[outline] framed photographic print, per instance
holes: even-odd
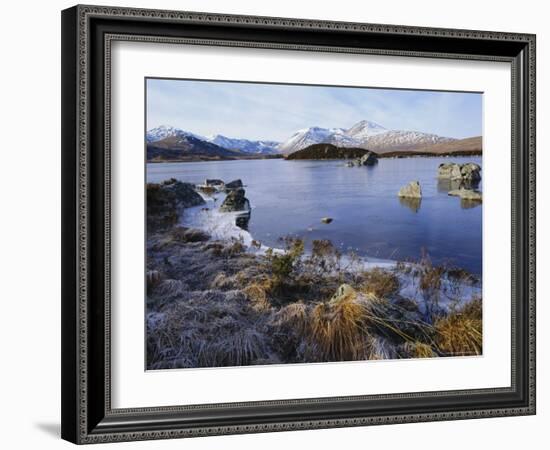
[[[535,414],[535,35],[89,6],[76,6],[62,12],[62,184],[63,188],[62,397],[62,437],[76,444]]]

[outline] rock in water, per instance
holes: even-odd
[[[182,208],[186,208],[200,205],[205,204],[204,200],[195,190],[194,186],[190,183],[186,183],[175,180],[175,181],[169,184],[163,183],[163,189],[174,194],[176,202],[178,207]]]
[[[245,211],[250,210],[250,205],[249,201],[245,196],[245,190],[242,188],[238,188],[233,190],[228,194],[220,207],[220,211],[225,212],[230,212]]]
[[[477,164],[469,162],[471,163],[460,164],[454,163],[443,163],[439,165],[438,172],[438,178],[446,180],[457,181],[468,183],[478,183],[481,179],[481,167]]]
[[[164,228],[172,226],[176,224],[180,215],[185,208],[200,205],[205,203],[204,199],[194,190],[194,186],[188,183],[184,183],[174,179],[171,179],[160,184],[152,183],[147,183],[147,225],[148,231],[154,230],[158,228]]]
[[[370,166],[374,165],[378,162],[378,158],[376,154],[372,152],[368,151],[368,152],[359,158],[347,162],[346,165],[347,167],[364,166]]]
[[[417,181],[412,181],[407,185],[401,188],[398,193],[398,196],[404,198],[418,198],[418,199],[422,198],[422,193],[420,183]]]
[[[471,162],[462,165],[460,170],[461,170],[462,179],[467,182],[476,183],[480,181],[481,177],[480,173],[482,168],[477,164]]]
[[[378,161],[376,154],[372,152],[368,152],[358,160],[359,165],[365,165],[370,166],[375,165]]]
[[[333,220],[332,218],[328,217],[323,217],[321,220],[322,223],[326,224],[330,224]]]
[[[461,188],[462,189],[453,190],[449,191],[448,194],[450,196],[455,196],[459,197],[463,200],[466,200],[480,202],[482,201],[482,193],[478,191],[474,190]]]
[[[442,179],[457,180],[462,180],[462,175],[460,169],[460,165],[455,163],[443,163],[439,165],[438,172],[438,178]]]
[[[225,184],[226,193],[234,189],[243,188],[243,184],[241,179],[237,179]]]

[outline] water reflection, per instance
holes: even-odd
[[[438,179],[437,182],[437,191],[440,193],[447,193],[451,190],[457,190],[461,188],[468,189],[477,189],[479,185],[479,182],[472,182],[460,180]]]
[[[464,209],[471,209],[479,206],[483,203],[481,201],[464,199],[461,199],[460,202],[461,208]]]
[[[406,207],[415,213],[417,213],[420,209],[421,204],[422,200],[421,198],[401,197],[399,197],[399,201],[401,205]]]

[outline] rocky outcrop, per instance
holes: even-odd
[[[153,231],[157,229],[169,227],[177,223],[179,216],[185,208],[201,205],[205,203],[204,199],[196,192],[193,185],[188,183],[184,183],[175,179],[170,179],[161,184],[151,183],[147,183],[147,225],[148,231]]]
[[[469,185],[478,183],[481,179],[481,168],[478,164],[469,162],[471,163],[460,164],[454,163],[443,163],[439,165],[438,172],[438,178],[441,180],[446,180],[463,183]]]
[[[178,208],[186,208],[205,204],[205,202],[201,195],[196,192],[194,185],[173,179],[163,183],[163,189],[173,194]]]
[[[478,183],[481,179],[481,167],[477,164],[472,162],[461,165],[461,171],[462,179],[467,182],[474,183]]]
[[[239,188],[243,188],[243,184],[241,179],[237,179],[225,184],[225,188],[226,192],[228,192]]]
[[[233,190],[228,194],[220,207],[220,211],[225,212],[229,212],[250,211],[250,205],[249,201],[245,196],[245,190],[242,188],[238,188]]]
[[[482,202],[482,193],[478,191],[474,190],[461,188],[462,189],[453,190],[449,191],[448,194],[450,196],[455,196],[459,197],[463,200],[469,201]]]
[[[360,157],[352,161],[349,161],[346,165],[349,167],[367,166],[371,166],[375,165],[378,161],[378,158],[376,154],[372,152],[368,151],[367,152],[367,153]]]
[[[411,181],[408,185],[404,186],[400,189],[398,193],[398,197],[405,198],[411,198],[422,199],[422,192],[420,184],[418,181]]]

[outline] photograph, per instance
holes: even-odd
[[[146,226],[145,366],[147,370],[481,356],[483,352],[482,304],[483,272],[483,93],[360,86],[340,86],[146,77],[144,139]]]
[[[58,318],[37,315],[54,333],[61,358],[38,352],[58,366],[50,372],[61,394],[61,438],[76,445],[205,437],[256,444],[280,449],[282,439],[300,439],[300,445],[317,445],[315,436],[344,436],[347,442],[365,435],[372,445],[387,445],[387,430],[407,430],[395,445],[446,443],[462,448],[487,436],[515,448],[525,446],[525,436],[536,436],[542,420],[537,415],[537,312],[536,165],[537,47],[537,33],[545,31],[542,18],[517,8],[507,19],[481,4],[444,14],[446,22],[437,20],[438,6],[387,8],[387,16],[354,4],[332,10],[283,1],[270,10],[253,3],[247,11],[219,1],[201,12],[202,5],[160,5],[161,10],[138,6],[63,5],[60,34],[54,25],[61,63],[61,89],[46,89],[62,99],[37,103],[60,106],[61,114],[40,115],[60,119],[61,158],[46,158],[59,163],[61,266],[61,279],[43,275],[61,286],[61,308],[46,307]],[[28,267],[29,257],[14,239],[21,262],[8,261],[15,269]],[[52,178],[45,161],[31,179]],[[12,171],[12,186],[21,186],[21,171]],[[38,120],[44,136],[56,127]],[[28,183],[33,199],[43,191]],[[32,203],[51,212],[46,200]]]

